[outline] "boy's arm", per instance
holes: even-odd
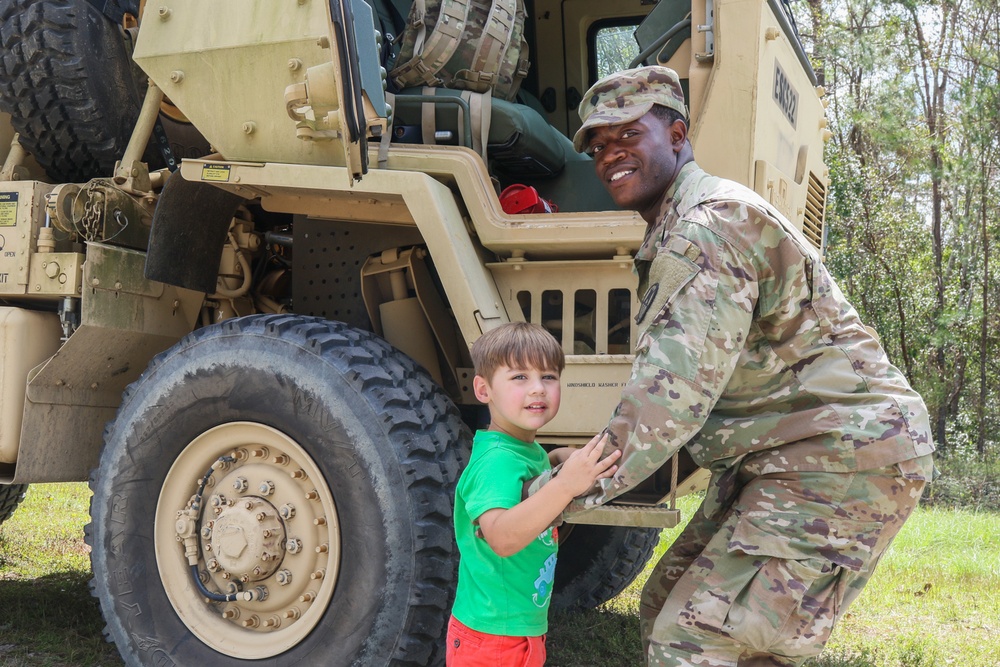
[[[497,555],[505,557],[515,554],[533,541],[559,516],[574,497],[589,490],[595,480],[612,475],[616,469],[614,462],[618,457],[618,452],[601,460],[604,442],[595,438],[586,446],[571,452],[558,475],[536,493],[509,509],[498,508],[487,510],[477,519],[484,538]]]

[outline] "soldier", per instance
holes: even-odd
[[[583,98],[574,146],[593,155],[597,174],[620,207],[638,211],[649,226],[634,260],[642,303],[636,316],[639,332],[632,374],[609,424],[610,445],[622,451],[619,472],[570,504],[567,514],[605,503],[650,475],[683,446],[712,476],[704,502],[650,575],[641,596],[640,625],[649,666],[797,665],[820,653],[836,621],[864,587],[880,557],[913,509],[932,470],[932,444],[926,407],[843,296],[810,244],[783,216],[749,188],[702,172],[693,159],[681,86],[673,70],[654,66],[618,72],[596,83]],[[545,473],[531,484],[532,493],[555,473]]]

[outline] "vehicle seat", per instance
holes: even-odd
[[[563,170],[569,155],[575,153],[571,141],[547,122],[537,111],[526,105],[491,97],[491,114],[487,142],[487,155],[492,171],[517,175],[522,178],[552,178]],[[393,141],[404,143],[433,143],[453,145],[468,145],[463,129],[459,127],[458,106],[453,103],[438,103],[413,100],[415,96],[427,95],[453,99],[461,96],[463,91],[444,88],[408,88],[396,95],[393,129]],[[423,104],[434,104],[434,138],[426,137],[421,124]]]

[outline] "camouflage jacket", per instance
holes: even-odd
[[[710,176],[691,161],[683,167],[664,197],[657,224],[650,226],[635,259],[641,305],[636,318],[640,330],[631,376],[608,427],[611,445],[624,451],[618,472],[592,493],[573,502],[568,511],[582,510],[620,495],[658,469],[683,445],[697,463],[719,474],[739,464],[761,474],[788,471],[847,471],[872,469],[915,458],[934,451],[926,407],[863,324],[819,260],[818,253],[792,225],[756,193],[732,181]]]

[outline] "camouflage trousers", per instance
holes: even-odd
[[[641,631],[650,667],[792,667],[820,653],[838,619],[867,583],[879,559],[913,509],[933,468],[930,455],[881,469],[851,473],[789,472],[755,475],[740,467],[712,482],[705,502],[655,567],[643,591],[640,608]]]

